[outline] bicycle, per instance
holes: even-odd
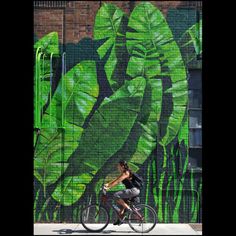
[[[109,197],[107,197],[107,192],[103,184],[100,190],[101,196],[101,200],[99,204],[91,204],[82,209],[81,214],[81,222],[83,226],[87,231],[94,232],[100,232],[105,229],[108,225],[110,221],[110,217],[108,207],[112,207],[112,208],[116,213],[118,217],[118,212],[113,205],[108,204]],[[133,210],[125,216],[128,216],[124,219],[124,223],[128,221],[130,228],[136,232],[141,233],[148,233],[154,228],[157,223],[157,215],[154,209],[150,206],[146,204],[139,204],[140,201],[138,196],[128,199],[123,199],[130,207]]]

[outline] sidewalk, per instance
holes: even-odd
[[[60,234],[67,235],[140,235],[140,233],[136,233],[130,228],[128,224],[124,224],[120,226],[114,226],[113,224],[109,224],[105,230],[99,233],[92,233],[85,230],[81,224],[48,224],[44,223],[46,224],[34,224],[34,235],[62,235]],[[189,225],[191,224],[157,224],[154,229],[150,232],[142,235],[202,235],[202,231],[196,231],[202,228],[200,227],[196,227],[196,223],[194,228]]]

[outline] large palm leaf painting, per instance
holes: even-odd
[[[179,222],[180,209],[186,199],[183,195],[183,185],[187,170],[188,156],[187,152],[188,146],[187,91],[187,73],[181,52],[163,15],[155,6],[148,2],[142,2],[134,8],[129,17],[114,4],[104,3],[98,11],[95,18],[94,31],[94,41],[99,43],[97,49],[98,59],[103,61],[105,76],[112,93],[105,97],[98,103],[100,88],[96,64],[100,61],[90,60],[81,61],[63,75],[58,83],[54,93],[50,93],[50,82],[47,78],[52,68],[48,65],[49,55],[59,56],[59,46],[57,33],[53,32],[36,42],[34,46],[36,52],[35,77],[35,85],[41,84],[41,89],[35,89],[36,129],[34,142],[35,146],[34,166],[35,184],[35,202],[34,207],[35,221],[77,221],[81,207],[85,204],[92,201],[98,201],[99,187],[104,179],[108,180],[116,175],[116,163],[121,159],[126,159],[133,170],[141,173],[146,180],[141,197],[143,201],[154,206],[158,212],[159,221],[166,222]],[[199,206],[197,200],[192,196],[191,220],[195,222]],[[112,191],[123,189],[123,185],[117,185]],[[183,171],[180,178],[178,174],[179,170]],[[176,162],[180,163],[177,170]],[[39,93],[42,99],[38,101]],[[49,95],[53,95],[48,102]],[[191,186],[195,185],[192,180]]]

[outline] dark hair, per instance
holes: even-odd
[[[121,160],[120,159],[119,164],[124,167],[124,171],[129,171],[132,176],[132,172],[127,163],[125,160]]]

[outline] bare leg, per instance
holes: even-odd
[[[125,204],[127,203],[122,199],[118,199],[117,202],[118,204],[122,206],[122,208],[121,208],[119,213],[119,217],[122,219],[124,212],[125,209],[130,207],[127,205],[129,204]]]
[[[125,208],[123,207],[121,208],[119,213],[120,217],[123,217],[124,212]]]
[[[118,199],[117,202],[119,205],[120,205],[124,208],[130,208],[126,202],[122,199]]]

